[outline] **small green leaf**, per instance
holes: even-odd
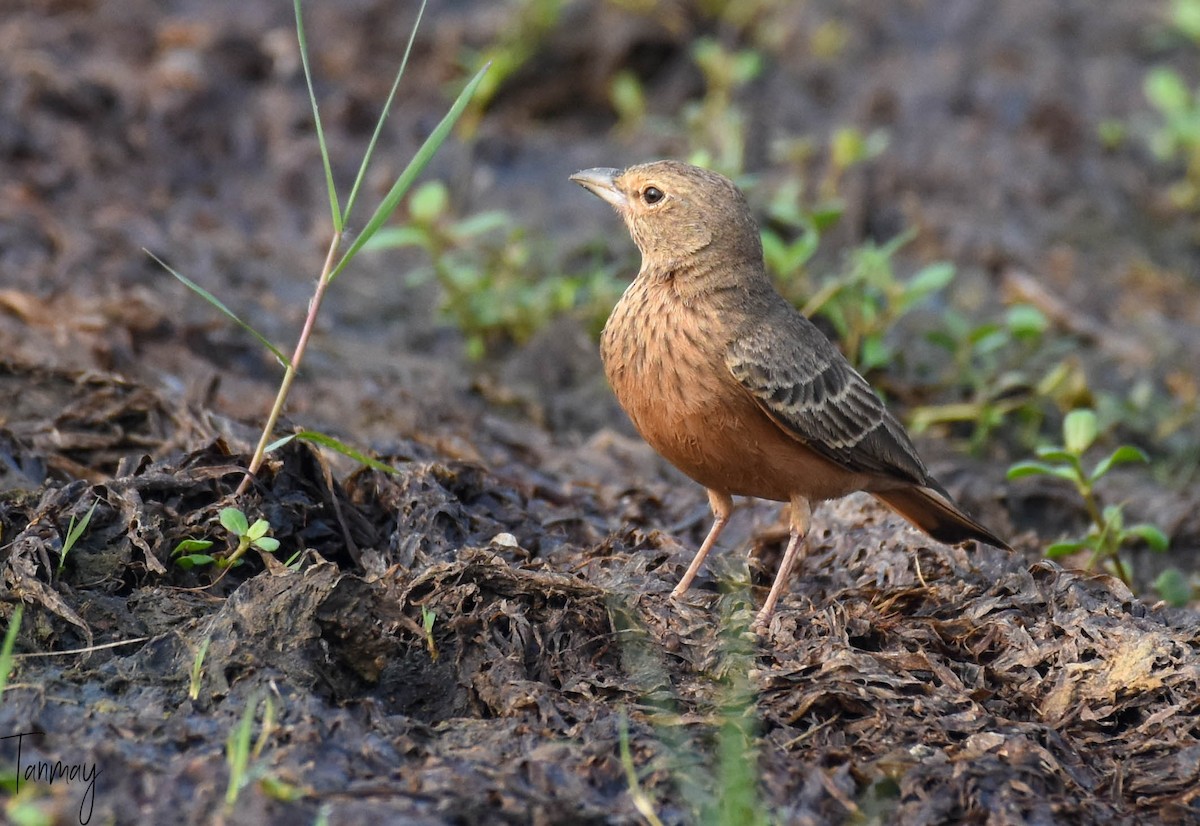
[[[1044,463],[1031,461],[1023,461],[1014,464],[1008,470],[1006,475],[1008,480],[1014,480],[1031,476],[1040,475],[1054,475],[1056,469]]]
[[[1133,446],[1123,445],[1115,450],[1112,454],[1097,464],[1090,476],[1090,481],[1094,482],[1104,476],[1116,465],[1135,462],[1148,463],[1149,459],[1145,452]]]
[[[639,120],[645,114],[646,104],[644,92],[641,81],[633,71],[626,69],[618,72],[612,79],[609,89],[609,98],[620,120],[624,122]]]
[[[270,453],[279,449],[296,438],[296,434],[293,433],[280,438],[266,446],[263,453]]]
[[[244,513],[236,508],[228,507],[222,509],[219,514],[219,521],[229,532],[239,537],[246,535],[249,529],[249,524]]]
[[[1092,410],[1084,408],[1073,410],[1064,418],[1063,431],[1066,450],[1078,456],[1082,455],[1094,442],[1098,434],[1098,427],[1096,415]]]
[[[1163,600],[1175,607],[1185,607],[1191,599],[1192,590],[1186,576],[1176,568],[1172,567],[1165,570],[1154,580],[1153,586]]]
[[[270,524],[266,519],[259,518],[250,526],[244,535],[253,542],[265,536],[270,529]]]
[[[998,333],[1002,333],[1003,329],[1000,324],[993,322],[987,322],[983,324],[979,324],[967,331],[967,341],[972,347],[976,347],[979,342]]]
[[[958,350],[959,344],[958,340],[948,332],[941,330],[934,330],[925,334],[926,340],[935,345],[953,354]]]
[[[1160,66],[1148,73],[1144,82],[1144,92],[1148,100],[1162,112],[1170,114],[1185,111],[1189,106],[1191,96],[1186,84],[1174,70]]]
[[[956,273],[955,267],[947,262],[939,262],[925,267],[910,279],[905,286],[905,291],[910,300],[914,301],[929,295],[942,289],[949,285],[955,277]]]
[[[410,246],[424,247],[429,240],[429,234],[423,229],[411,226],[381,228],[364,246],[364,250],[380,250],[400,248]]]
[[[415,190],[409,200],[409,212],[413,220],[418,223],[429,224],[435,221],[446,212],[449,202],[449,195],[445,184],[440,179],[424,183]]]
[[[1031,305],[1020,304],[1010,307],[1006,315],[1006,324],[1013,334],[1024,339],[1040,335],[1046,331],[1049,325],[1048,320],[1042,311]]]
[[[213,564],[216,560],[213,556],[205,554],[190,554],[176,558],[176,563],[181,567],[185,569],[190,569],[194,567],[204,566]]]
[[[213,543],[211,540],[197,539],[188,538],[180,541],[172,551],[171,556],[183,553],[188,553],[207,550],[212,547]]]
[[[1071,555],[1089,547],[1086,542],[1078,541],[1065,541],[1051,544],[1045,551],[1046,558],[1053,559]]]
[[[1174,0],[1170,6],[1170,19],[1173,26],[1186,36],[1200,44],[1200,4],[1192,0]]]
[[[997,324],[983,324],[973,329],[970,333],[968,339],[975,353],[984,354],[994,352],[1004,346],[1009,341],[1009,333]]]
[[[881,335],[870,335],[862,341],[859,356],[859,369],[866,371],[872,370],[887,365],[891,359],[891,350],[884,342]]]
[[[387,473],[398,474],[399,470],[376,459],[372,458],[332,437],[316,431],[305,430],[293,435],[299,439],[331,449],[356,461],[372,469]]]
[[[1169,539],[1165,533],[1156,526],[1148,523],[1139,523],[1124,530],[1125,535],[1139,538],[1146,542],[1154,551],[1161,553],[1166,552],[1169,547]]]
[[[1071,464],[1075,462],[1078,457],[1060,447],[1054,446],[1041,446],[1034,449],[1038,457],[1049,461],[1063,463]]]
[[[832,199],[817,205],[809,215],[813,226],[818,232],[822,232],[837,223],[845,212],[845,203],[839,199]]]
[[[453,226],[453,234],[460,239],[465,239],[497,230],[509,228],[511,222],[507,214],[502,211],[486,211],[468,217],[456,222]]]
[[[263,536],[254,540],[252,544],[259,549],[268,553],[274,553],[280,547],[280,543],[276,538]]]

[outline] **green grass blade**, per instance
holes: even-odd
[[[7,683],[13,667],[13,650],[23,617],[23,604],[19,603],[14,609],[0,651],[0,704],[3,700],[3,694],[7,687]]]
[[[446,139],[482,80],[491,63],[480,69],[460,94],[450,109],[426,140],[394,184],[362,231],[354,241],[329,276],[330,282],[338,275],[372,236],[391,216],[408,190],[427,165],[436,151]]]
[[[333,450],[375,470],[393,474],[400,473],[397,469],[387,464],[372,458],[328,435],[315,431],[306,430],[295,434],[295,438],[325,447]]]
[[[76,524],[73,517],[62,551],[62,556],[65,557],[78,541],[86,530],[97,506],[100,500],[96,499],[82,519]]]
[[[365,152],[346,204],[343,219],[348,220],[377,142],[395,97],[399,85],[406,68],[419,26],[427,4],[426,0],[422,0],[420,5],[398,70],[389,93],[383,106],[374,131]]]
[[[327,146],[319,113],[319,108],[315,94],[308,54],[307,40],[303,24],[301,9],[301,0],[294,0],[294,10],[299,51],[314,118],[314,124],[325,174],[334,230],[337,235],[343,231],[344,217],[339,205],[331,165],[330,155]]]
[[[259,701],[256,693],[248,700],[239,723],[230,733],[226,742],[226,758],[229,769],[229,779],[225,799],[226,806],[231,807],[236,804],[239,793],[247,781],[247,771],[249,764],[251,739],[255,714]]]
[[[285,445],[296,438],[296,434],[293,433],[283,437],[267,445],[264,449],[264,454],[270,453]]]
[[[291,367],[290,361],[282,351],[246,322],[239,317],[221,301],[208,291],[172,268],[147,249],[142,250],[178,280],[252,335],[261,343],[270,350],[283,367]]]
[[[71,517],[67,535],[62,546],[57,572],[61,575],[64,569],[67,556],[86,530],[100,500],[97,497],[83,518],[77,522],[74,516]]]

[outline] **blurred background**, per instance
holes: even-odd
[[[739,181],[762,223],[767,264],[781,291],[828,331],[910,426],[934,470],[966,504],[1035,555],[1062,539],[1055,552],[1123,574],[1139,592],[1183,604],[1195,598],[1200,557],[1198,373],[1200,342],[1200,0],[1097,4],[1080,0],[755,1],[457,0],[429,3],[352,227],[360,225],[478,66],[493,62],[481,90],[391,226],[334,286],[288,412],[291,420],[384,453],[406,438],[467,459],[545,463],[590,484],[624,474],[627,484],[678,484],[701,504],[704,498],[639,443],[605,385],[595,343],[608,311],[638,266],[636,251],[612,212],[566,180],[574,170],[672,157],[703,164]],[[299,330],[331,231],[325,183],[288,2],[53,0],[9,3],[0,19],[0,351],[12,364],[121,372],[195,406],[256,424],[269,408],[279,370],[267,352],[150,260],[146,248],[216,295],[287,351]],[[309,1],[304,7],[316,90],[339,184],[349,187],[417,17],[412,0]]]

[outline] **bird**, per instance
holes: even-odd
[[[976,541],[1011,551],[1007,543],[961,509],[927,470],[905,430],[869,384],[825,334],[777,291],[764,265],[760,231],[742,191],[724,175],[678,161],[660,160],[625,168],[592,168],[569,178],[613,206],[641,254],[641,267],[612,310],[601,335],[600,351],[609,385],[638,432],[663,457],[706,490],[713,515],[711,528],[670,596],[676,600],[687,591],[731,517],[734,495],[786,502],[790,510],[788,543],[770,590],[750,629],[757,634],[767,634],[777,603],[784,592],[810,526],[813,505],[864,490],[933,538],[950,545]]]

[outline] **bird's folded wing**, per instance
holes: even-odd
[[[790,311],[762,320],[733,342],[726,353],[726,365],[738,382],[748,391],[762,410],[785,432],[850,471],[888,476],[920,484],[928,484],[928,474],[904,431],[864,379],[809,320]]]

